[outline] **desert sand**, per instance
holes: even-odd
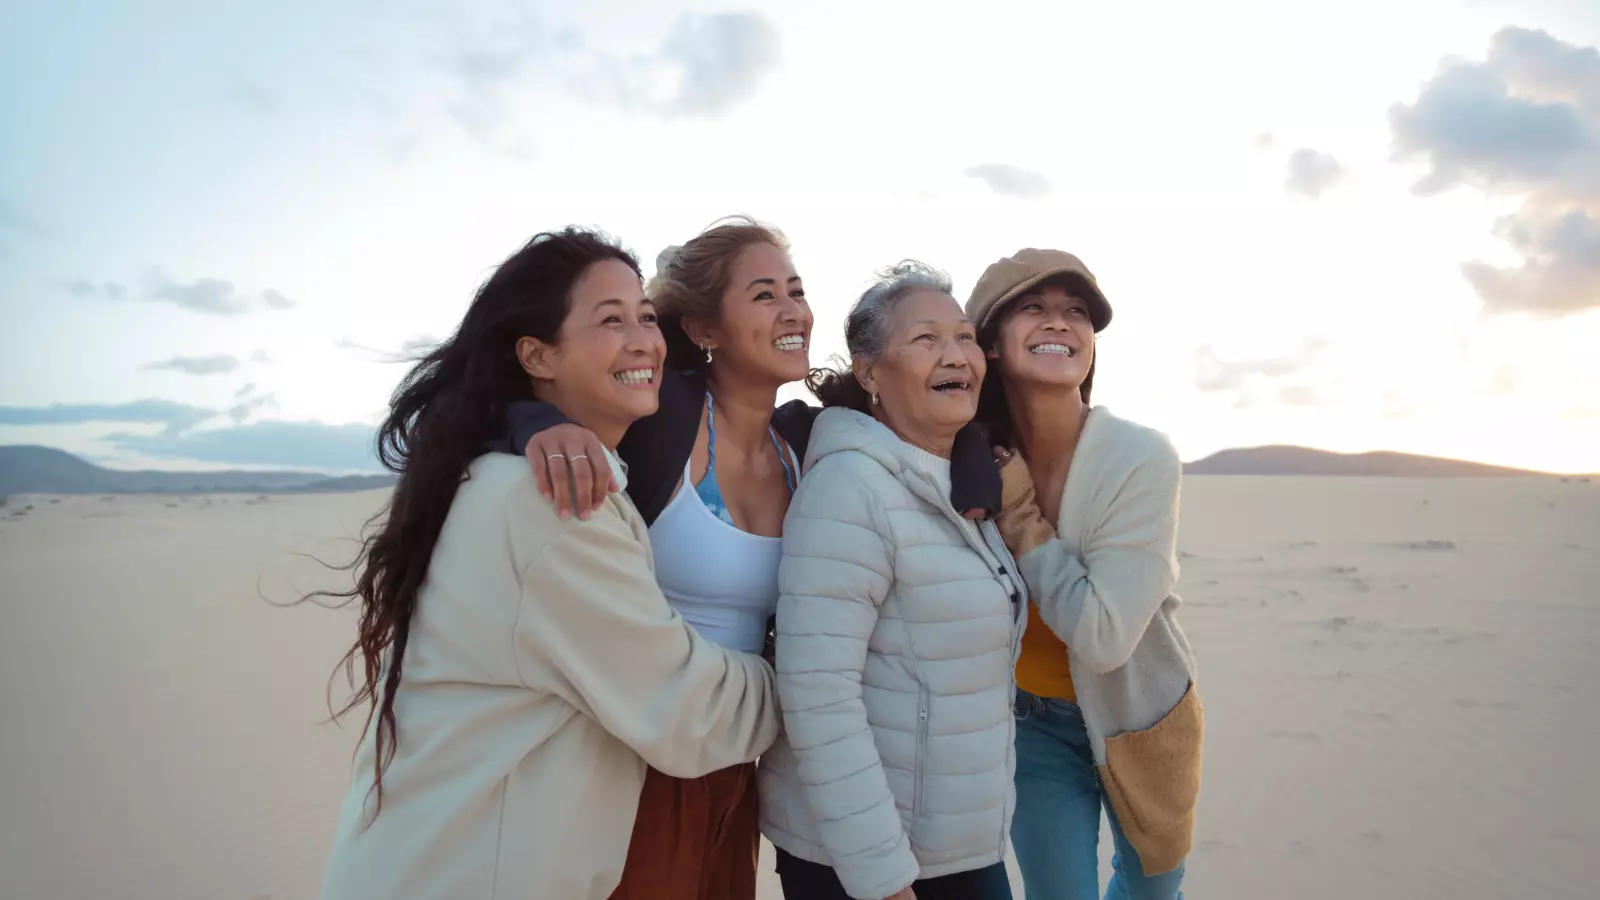
[[[1200,681],[1208,715],[1205,781],[1187,896],[1244,900],[1379,898],[1593,898],[1600,832],[1600,485],[1545,479],[1452,480],[1240,478],[1188,478],[1182,526],[1184,625],[1201,659]],[[269,604],[339,580],[297,550],[344,561],[360,523],[383,503],[383,493],[285,497],[13,497],[0,511],[0,893],[7,900],[296,900],[315,896],[359,723],[325,725],[327,676],[351,635],[350,612]]]

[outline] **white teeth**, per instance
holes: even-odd
[[[791,351],[804,350],[806,346],[804,337],[800,335],[789,335],[776,340],[773,344],[778,350]]]
[[[653,383],[654,369],[631,369],[613,374],[614,378],[623,384],[634,385]]]
[[[1062,344],[1052,343],[1045,343],[1031,348],[1030,352],[1034,354],[1054,354],[1072,357],[1076,355],[1076,351],[1072,348]]]

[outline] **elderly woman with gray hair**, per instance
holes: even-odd
[[[1003,861],[1014,801],[1014,665],[1027,619],[1014,563],[993,523],[966,519],[950,502],[950,458],[957,433],[975,416],[985,365],[974,325],[953,298],[946,275],[908,261],[888,271],[857,301],[846,322],[850,368],[815,371],[807,382],[826,407],[813,425],[801,480],[784,522],[776,646],[778,695],[787,732],[763,759],[760,777],[762,832],[778,849],[778,870],[787,900],[986,899],[1011,897]]]

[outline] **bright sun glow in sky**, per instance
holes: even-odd
[[[1101,343],[1095,399],[1170,434],[1188,460],[1231,446],[1289,442],[1343,451],[1392,449],[1560,471],[1600,472],[1600,199],[1600,1],[1419,0],[1308,6],[1261,0],[1144,3],[1032,2],[584,3],[391,3],[135,4],[14,3],[0,32],[0,310],[0,444],[48,443],[115,466],[250,465],[369,468],[367,442],[403,369],[384,358],[452,330],[484,274],[534,232],[571,223],[598,225],[623,239],[646,263],[724,214],[748,213],[786,230],[817,314],[813,362],[842,349],[842,315],[875,270],[911,256],[950,271],[962,299],[986,264],[1028,245],[1072,250],[1093,267],[1117,312]]]

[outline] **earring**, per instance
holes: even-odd
[[[871,394],[871,401],[872,405],[879,405],[879,395],[875,392]]]
[[[706,364],[707,362],[708,366],[713,360],[712,350],[708,347],[704,348]]]

